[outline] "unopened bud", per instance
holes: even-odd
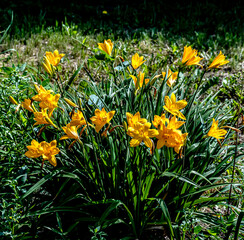
[[[127,132],[128,128],[127,124],[124,120],[123,125],[123,126],[126,132]]]
[[[45,119],[48,123],[52,125],[53,127],[58,128],[47,115],[45,118]]]
[[[37,84],[34,84],[34,86],[37,92],[39,92],[40,89]]]
[[[78,109],[78,107],[75,103],[70,100],[66,98],[63,99],[67,102],[66,103],[73,107],[77,107]]]
[[[16,105],[18,105],[17,101],[11,96],[9,96],[9,98],[10,102]]]

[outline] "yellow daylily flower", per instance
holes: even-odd
[[[43,98],[39,105],[41,109],[42,108],[48,108],[50,112],[49,115],[50,116],[53,111],[57,106],[58,108],[58,101],[60,97],[60,94],[52,95],[53,94],[49,94],[44,97],[46,98]]]
[[[131,63],[133,68],[136,69],[143,64],[146,60],[143,61],[143,58],[145,57],[141,56],[140,58],[137,52],[136,54],[132,56],[132,58]]]
[[[85,125],[87,124],[83,114],[79,109],[76,113],[75,111],[73,115],[72,114],[72,119],[70,123],[70,126],[80,126]]]
[[[139,72],[138,76],[137,77],[132,75],[129,76],[133,79],[135,86],[135,88],[138,89],[142,87],[144,83],[145,85],[151,80],[149,79],[144,79],[145,73]]]
[[[59,54],[58,50],[56,50],[52,53],[53,52],[46,52],[46,56],[45,57],[52,66],[57,66],[60,62],[60,60],[66,55],[64,54]]]
[[[39,93],[31,98],[35,101],[43,101],[49,94],[53,92],[53,90],[47,90],[41,85],[39,88],[36,84],[35,87],[37,91]]]
[[[58,141],[54,140],[52,142],[48,143],[44,141],[40,143],[39,144],[36,140],[32,140],[31,145],[26,147],[28,148],[28,151],[24,154],[29,158],[37,158],[41,156],[43,157],[43,163],[46,159],[47,160],[54,166],[58,165],[56,160],[55,155],[59,153],[60,151],[56,146]]]
[[[34,139],[31,141],[31,145],[27,146],[28,151],[24,154],[29,158],[36,158],[40,157],[43,153],[43,150],[40,144],[41,143],[39,143],[35,140]]]
[[[174,115],[179,117],[180,118],[184,120],[186,120],[185,116],[178,110],[180,110],[184,108],[187,104],[188,103],[184,100],[176,101],[176,97],[174,93],[172,93],[170,98],[167,96],[166,95],[164,100],[165,102],[165,106],[163,106],[164,109]]]
[[[48,143],[44,141],[40,143],[41,147],[43,148],[43,152],[42,157],[43,157],[43,161],[48,160],[50,163],[51,164],[56,167],[57,165],[57,163],[55,155],[56,155],[61,151],[55,146],[57,145],[57,141],[55,140],[51,141],[53,142]]]
[[[183,121],[177,121],[179,120],[175,117],[177,116],[173,116],[169,122],[168,121],[167,129],[173,129],[171,130],[176,129],[177,129],[181,127],[185,122]]]
[[[54,65],[53,67],[52,63],[51,65],[47,57],[44,56],[43,60],[42,65],[45,71],[51,76],[53,76],[55,72],[55,68],[56,69]]]
[[[159,135],[155,137],[158,138],[157,147],[158,150],[164,146],[174,148],[175,152],[179,153],[180,149],[184,146],[188,133],[186,133],[182,134],[181,130],[174,129],[170,129],[164,125],[162,125],[158,131]]]
[[[21,104],[23,108],[27,109],[29,111],[34,112],[34,109],[32,107],[32,101],[29,99],[25,99]]]
[[[221,51],[220,51],[219,55],[216,57],[208,68],[209,69],[218,68],[223,65],[228,63],[230,61],[226,60],[225,59],[224,53],[223,55]]]
[[[161,126],[161,125],[165,125],[166,122],[169,123],[169,119],[167,118],[166,118],[165,114],[160,115],[162,116],[155,115],[154,118],[154,120],[152,122],[155,128],[157,128]]]
[[[63,131],[67,134],[63,136],[59,139],[61,140],[68,139],[74,139],[78,140],[79,138],[78,131],[77,133],[78,127],[79,126],[71,126],[70,122],[69,124],[68,124],[64,127],[62,127]]]
[[[127,117],[128,127],[134,127],[137,122],[141,122],[139,123],[144,124],[148,121],[145,118],[141,118],[140,116],[140,112],[138,112],[134,115],[130,114],[132,113],[127,112],[126,115]]]
[[[188,66],[194,65],[198,65],[202,67],[203,66],[198,63],[204,58],[202,58],[198,56],[197,55],[197,50],[191,48],[191,46],[187,47],[186,45],[184,48],[183,58],[182,59],[182,63]]]
[[[115,111],[111,111],[107,113],[105,109],[103,107],[102,110],[96,109],[95,112],[95,116],[91,117],[90,120],[91,120],[94,125],[95,123],[95,129],[97,133],[98,133],[105,124],[110,122],[113,117],[115,113]]]
[[[226,130],[222,129],[221,130],[218,126],[218,121],[219,120],[215,121],[214,117],[213,120],[211,127],[209,131],[205,137],[213,137],[217,139],[217,140],[222,139],[224,139],[227,132]]]
[[[112,51],[113,47],[113,44],[109,38],[108,40],[104,40],[104,43],[98,43],[98,48],[102,50],[107,53],[107,54],[111,56]]]
[[[149,138],[155,137],[158,135],[158,131],[155,129],[150,129],[151,125],[151,123],[147,122],[144,124],[138,122],[133,126],[135,127],[129,127],[127,133],[127,134],[133,138],[130,142],[130,146],[133,147],[137,147],[142,142],[144,142],[146,146],[152,149],[153,145],[153,143],[151,139]]]
[[[37,122],[32,126],[43,124],[51,124],[45,119],[49,116],[47,114],[47,109],[41,109],[41,112],[34,112],[34,120]]]
[[[169,68],[168,71],[167,84],[169,87],[173,87],[171,86],[176,82],[178,74],[178,72],[174,72],[174,74]],[[165,78],[166,74],[166,72],[162,72],[163,78]]]

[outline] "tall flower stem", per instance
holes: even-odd
[[[236,160],[237,154],[238,138],[238,133],[236,130],[236,136],[235,147],[235,151],[234,158],[232,175],[230,188],[229,195],[228,203],[230,206],[230,201],[231,197],[233,184],[235,171]],[[230,207],[228,206],[227,214],[229,215],[230,213]],[[238,112],[238,118],[236,119],[239,119],[240,114]],[[238,125],[238,120],[236,124]]]
[[[199,87],[200,87],[202,83],[203,77],[205,74],[207,70],[208,69],[204,69],[204,70],[200,78],[199,79],[198,83],[197,84],[197,88],[193,95],[193,96],[187,107],[187,112],[190,112],[191,108],[197,93],[198,93]]]

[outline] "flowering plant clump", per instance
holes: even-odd
[[[27,160],[42,157],[42,164],[46,159],[53,165],[42,169],[42,178],[37,181],[35,186],[25,193],[23,199],[30,197],[41,187],[47,196],[51,196],[50,201],[45,199],[45,208],[34,213],[42,218],[42,214],[55,214],[61,227],[61,221],[66,221],[67,212],[74,212],[74,221],[68,230],[82,226],[81,220],[92,222],[97,226],[102,226],[111,238],[106,228],[118,230],[117,226],[125,224],[127,230],[121,234],[121,238],[139,239],[152,225],[159,224],[171,239],[180,239],[180,234],[184,232],[185,214],[206,220],[208,215],[204,215],[201,208],[212,207],[213,203],[225,204],[229,197],[225,190],[234,186],[227,178],[222,184],[221,178],[234,163],[237,153],[233,153],[233,130],[237,133],[239,129],[223,125],[234,121],[230,103],[224,104],[215,101],[215,96],[202,96],[202,80],[208,69],[217,69],[228,62],[222,53],[207,67],[199,63],[203,58],[199,57],[197,51],[190,46],[185,46],[181,63],[176,66],[174,60],[171,66],[162,66],[152,73],[151,68],[144,66],[145,60],[136,53],[129,61],[110,39],[98,44],[98,48],[109,56],[113,55],[114,59],[99,59],[108,73],[108,77],[98,81],[94,79],[86,67],[83,68],[90,78],[81,80],[85,87],[80,91],[76,88],[70,88],[71,82],[66,83],[62,81],[56,68],[64,54],[46,52],[43,65],[51,85],[33,85],[37,93],[19,103],[10,95],[9,100],[17,106],[16,110],[24,111],[19,113],[26,125],[32,121],[36,133],[25,155]],[[193,88],[190,82],[196,75],[197,87]],[[211,189],[214,193],[206,199],[205,193]],[[35,203],[37,207],[44,207],[41,198],[39,203]],[[220,120],[223,128],[217,127]],[[98,50],[94,45],[94,55]],[[116,66],[119,57],[122,61]],[[144,71],[137,70],[141,65]],[[170,69],[179,69],[173,73]],[[56,80],[56,85],[52,84],[52,80]],[[71,78],[75,78],[79,70]],[[167,73],[162,69],[168,69]],[[237,214],[232,208],[233,214]],[[228,127],[229,131],[223,130]]]

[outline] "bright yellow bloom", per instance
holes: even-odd
[[[171,86],[176,82],[178,74],[178,72],[174,72],[174,74],[169,68],[167,78],[167,84],[169,87],[173,87]],[[166,72],[162,72],[163,78],[165,78],[166,74]]]
[[[34,121],[35,119],[36,123],[34,123],[34,127],[36,125],[45,124],[49,124],[49,122],[45,119],[48,117],[47,113],[47,109],[41,109],[41,112],[34,112],[34,117],[35,115]]]
[[[165,125],[166,122],[169,123],[169,119],[165,117],[165,114],[160,115],[162,116],[155,115],[154,117],[154,121],[152,121],[152,122],[156,129],[157,128],[161,126],[159,125]]]
[[[47,90],[42,86],[39,87],[39,89],[37,85],[35,85],[35,87],[38,92],[39,93],[31,98],[35,101],[43,101],[49,94],[53,92],[53,90]]]
[[[58,165],[56,160],[55,155],[59,153],[60,151],[56,146],[58,141],[54,140],[53,141],[49,143],[45,142],[45,141],[40,143],[41,147],[43,148],[43,152],[42,156],[44,161],[47,160],[54,166]]]
[[[137,122],[142,123],[140,124],[144,124],[148,121],[144,118],[142,118],[141,119],[140,114],[138,111],[135,115],[130,114],[132,113],[127,112],[126,115],[127,117],[128,127],[134,127]]]
[[[146,79],[144,80],[145,73],[139,72],[138,76],[136,77],[132,75],[129,76],[133,79],[136,89],[137,89],[141,88],[143,85],[144,84],[146,85],[149,81],[151,79]]]
[[[107,54],[111,56],[111,53],[113,48],[113,44],[109,38],[108,40],[104,40],[104,43],[98,43],[98,48],[102,50],[107,53]]]
[[[187,104],[188,103],[184,100],[181,100],[176,102],[176,97],[174,93],[171,94],[171,99],[167,96],[166,95],[164,100],[165,102],[165,106],[163,106],[165,110],[176,116],[177,116],[182,119],[186,120],[185,116],[178,110],[180,110],[184,108]]]
[[[107,113],[103,107],[102,110],[96,109],[95,112],[95,116],[91,117],[90,120],[91,120],[94,125],[95,123],[95,129],[97,133],[98,133],[105,124],[110,122],[113,117],[115,113],[115,111],[111,111]]]
[[[149,138],[155,137],[158,135],[158,131],[155,129],[150,129],[151,125],[151,123],[147,122],[144,124],[138,122],[133,126],[135,127],[129,127],[127,133],[127,134],[133,138],[130,142],[130,146],[132,147],[136,147],[137,146],[142,142],[144,142],[146,146],[152,149],[153,145],[153,143],[151,139]]]
[[[27,146],[28,150],[25,154],[28,158],[37,158],[41,156],[43,152],[43,150],[40,144],[41,143],[39,143],[35,140],[34,139],[31,141],[31,145]]]
[[[146,60],[143,61],[143,58],[145,57],[141,56],[140,58],[137,52],[136,54],[132,56],[132,58],[131,63],[133,68],[136,69],[143,64]]]
[[[169,122],[168,123],[167,127],[168,129],[172,129],[172,130],[180,128],[185,122],[183,121],[178,121],[176,117],[177,116],[173,116]]]
[[[25,99],[21,104],[23,108],[27,109],[29,111],[34,112],[34,111],[32,107],[32,103],[31,105],[32,101],[29,99]]]
[[[159,131],[158,129],[159,135],[155,137],[159,138],[158,139],[157,145],[157,149],[159,149],[163,147],[163,146],[170,147],[174,148],[175,152],[179,153],[179,152],[183,145],[184,146],[188,133],[186,133],[182,134],[181,130],[179,130],[177,129],[185,123],[181,121],[178,122],[175,116],[169,121],[167,127],[164,125],[160,125]]]
[[[44,141],[40,143],[34,140],[33,139],[30,146],[27,146],[28,150],[25,154],[28,158],[37,158],[41,156],[43,157],[43,163],[46,159],[47,160],[54,166],[58,165],[56,160],[55,155],[59,153],[61,151],[56,147],[57,143],[56,140],[54,140],[50,143],[48,143]]]
[[[57,66],[62,58],[66,55],[64,54],[59,54],[58,50],[56,50],[52,53],[53,52],[46,52],[46,56],[45,56],[49,63],[53,66]]]
[[[198,57],[197,54],[197,50],[191,48],[191,46],[187,47],[186,45],[184,48],[183,58],[182,59],[182,63],[188,66],[195,65],[197,65],[202,66],[199,63],[203,58]]]
[[[226,130],[218,128],[218,121],[219,120],[215,121],[214,117],[213,120],[212,125],[209,131],[206,136],[209,137],[213,137],[217,139],[217,140],[221,139],[225,139],[224,138],[227,132]]]
[[[83,114],[79,109],[76,113],[75,111],[73,115],[72,114],[72,119],[70,123],[70,126],[80,126],[85,125],[87,124]]]
[[[63,136],[59,139],[61,140],[68,139],[74,139],[78,140],[79,138],[78,131],[77,133],[78,127],[76,126],[71,126],[70,122],[69,124],[68,124],[64,127],[62,127],[63,131],[67,134]]]
[[[49,94],[44,98],[43,98],[39,105],[42,108],[48,108],[51,113],[58,105],[58,101],[60,97],[60,94],[52,95],[53,94]],[[50,112],[49,117],[51,114]]]
[[[45,71],[51,76],[55,75],[54,74],[55,69],[56,69],[54,65],[53,67],[52,63],[51,65],[47,57],[44,56],[43,60],[42,65]]]
[[[228,63],[230,61],[226,60],[225,59],[224,53],[223,55],[221,51],[220,51],[219,55],[216,57],[208,68],[209,69],[218,68],[223,65]]]

